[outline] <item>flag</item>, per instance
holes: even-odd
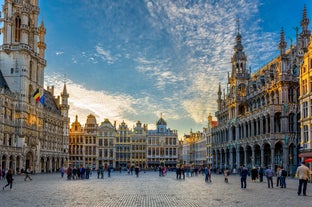
[[[40,99],[40,96],[39,89],[37,89],[33,95],[33,96],[37,103]]]
[[[44,105],[45,99],[45,95],[43,94],[40,98],[40,102],[43,106]]]

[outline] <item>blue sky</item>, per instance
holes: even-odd
[[[47,66],[45,72],[45,86],[54,84],[56,93],[60,93],[65,78],[69,95],[71,123],[77,113],[80,122],[84,124],[87,117],[90,113],[95,115],[99,124],[106,118],[119,124],[124,120],[130,128],[139,120],[153,128],[161,113],[169,128],[178,130],[180,138],[191,131],[201,131],[207,124],[207,117],[210,112],[213,116],[217,109],[216,104],[218,85],[221,81],[222,88],[226,88],[227,74],[231,69],[230,63],[237,31],[237,21],[239,17],[243,44],[248,60],[247,65],[254,71],[278,55],[278,44],[281,28],[284,27],[286,39],[289,47],[291,40],[295,41],[295,27],[300,27],[303,7],[307,6],[309,19],[311,19],[312,9],[311,0],[190,0],[177,0],[171,1],[156,0],[40,0],[40,21],[44,21],[47,30],[46,39],[47,47],[46,54]]]

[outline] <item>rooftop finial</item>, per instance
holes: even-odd
[[[237,23],[237,32],[240,33],[240,19],[238,17],[236,21]]]

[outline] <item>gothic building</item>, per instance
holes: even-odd
[[[244,51],[241,34],[239,28],[236,37],[236,43],[234,47],[234,53],[231,60],[232,66],[227,85],[228,90],[226,94],[221,92],[221,85],[219,86],[217,103],[219,108],[215,114],[218,121],[218,126],[212,129],[212,154],[213,158],[212,167],[216,169],[231,168],[237,168],[243,164],[249,167],[258,166],[283,166],[292,174],[298,162],[300,135],[299,122],[300,118],[299,101],[299,67],[302,62],[304,53],[310,40],[310,32],[308,29],[308,20],[306,14],[306,8],[304,8],[304,14],[301,23],[301,33],[297,34],[297,38],[295,44],[286,49],[287,45],[282,28],[278,45],[279,52],[278,56],[257,71],[252,73],[246,68],[247,56]]]
[[[46,91],[44,88],[44,70],[46,65],[45,54],[46,45],[45,40],[46,31],[43,22],[38,27],[38,21],[39,9],[37,0],[5,0],[2,10],[4,15],[1,19],[3,26],[2,30],[3,42],[0,49],[0,150],[1,168],[12,168],[15,172],[29,167],[33,172],[50,172],[55,171],[68,161],[68,133],[69,123],[68,112],[69,108],[68,101],[69,94],[67,92],[65,84],[61,96],[54,97],[54,87],[48,87]]]

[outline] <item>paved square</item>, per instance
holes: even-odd
[[[312,201],[312,186],[310,182],[308,185],[307,196],[299,196],[296,194],[298,181],[295,179],[287,178],[287,189],[276,188],[268,189],[266,183],[252,183],[249,177],[247,183],[247,189],[240,189],[240,176],[230,176],[228,185],[225,183],[222,175],[212,175],[212,183],[204,183],[204,176],[188,177],[184,180],[176,180],[175,173],[170,171],[165,177],[159,177],[157,172],[141,172],[138,178],[133,175],[129,175],[125,172],[113,172],[109,179],[106,173],[104,179],[98,179],[94,172],[89,180],[67,180],[64,176],[63,180],[59,174],[41,174],[33,175],[33,180],[24,182],[24,176],[15,176],[14,185],[12,191],[7,188],[3,191],[2,188],[6,182],[0,179],[1,186],[0,197],[1,207],[27,207],[62,206],[66,207],[73,206],[86,206],[91,207],[95,206],[114,207],[169,207],[186,207],[241,206],[281,206],[283,207],[310,206]]]

